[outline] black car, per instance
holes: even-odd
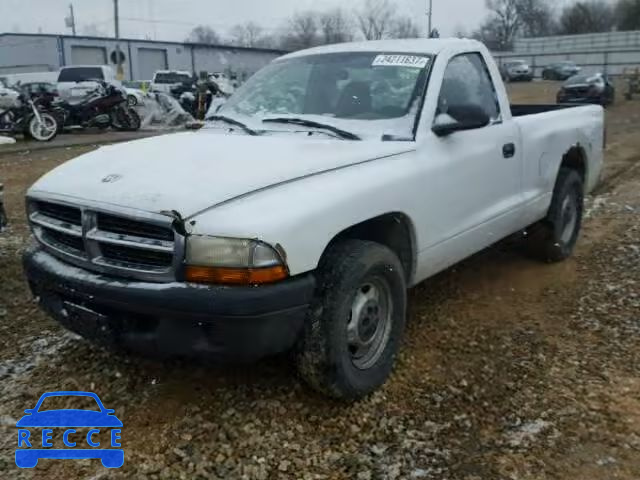
[[[615,99],[615,88],[607,76],[601,73],[586,75],[577,75],[567,80],[563,85],[557,95],[557,103],[579,103],[598,104],[603,106],[607,106],[613,104]]]
[[[542,74],[542,78],[545,80],[560,80],[564,81],[580,73],[582,69],[573,62],[569,61],[565,61],[555,64],[549,65],[543,69]]]

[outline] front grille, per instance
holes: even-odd
[[[81,225],[81,210],[78,208],[45,202],[37,202],[36,207],[37,211],[46,216],[52,218],[75,225]]]
[[[157,252],[122,246],[117,245],[103,244],[101,248],[103,259],[124,265],[134,265],[155,268],[166,268],[171,266],[173,259],[172,253]]]
[[[104,273],[119,275],[153,281],[170,281],[175,279],[176,259],[182,258],[184,241],[174,233],[170,218],[156,217],[145,220],[96,211],[57,203],[37,200],[29,203],[29,218],[35,234],[40,242],[58,256],[62,256],[71,263]]]
[[[43,232],[43,237],[47,243],[54,245],[70,254],[78,256],[84,256],[84,243],[81,237],[77,237],[53,230],[45,230]]]
[[[112,233],[128,235],[157,240],[174,241],[174,232],[169,228],[159,226],[134,220],[124,218],[102,213],[97,213],[97,225],[99,230]]]
[[[567,93],[571,96],[586,96],[589,92],[590,91],[589,87],[578,87],[576,88],[569,88],[567,89]]]

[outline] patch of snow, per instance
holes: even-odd
[[[507,436],[508,444],[512,447],[520,447],[535,440],[536,436],[543,432],[545,430],[551,427],[552,423],[539,419],[535,420],[535,421],[522,424],[514,431],[510,432]]]

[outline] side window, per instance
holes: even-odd
[[[482,108],[494,122],[499,121],[501,116],[496,91],[483,58],[479,53],[470,53],[457,56],[452,59],[446,69],[440,94],[437,114],[447,113],[449,105],[474,105]]]

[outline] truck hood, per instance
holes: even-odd
[[[303,135],[289,134],[254,137],[236,134],[225,134],[211,130],[166,135],[104,147],[76,158],[58,167],[37,181],[29,193],[33,195],[49,194],[82,204],[82,200],[94,203],[130,208],[149,212],[176,211],[186,218],[216,205],[253,192],[309,176],[410,151],[414,146],[405,142],[349,141],[330,139],[316,139]]]

